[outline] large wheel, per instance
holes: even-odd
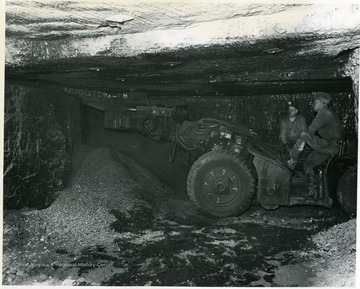
[[[345,212],[352,218],[356,217],[357,199],[357,166],[355,166],[346,171],[342,177],[341,177],[337,187],[337,199],[340,205]]]
[[[215,216],[223,217],[239,215],[245,212],[250,206],[255,195],[254,191],[255,183],[254,178],[250,170],[245,161],[240,158],[236,155],[230,153],[215,151],[211,151],[198,158],[191,168],[187,180],[187,189],[190,200],[201,210]]]

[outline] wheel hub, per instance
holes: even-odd
[[[236,198],[239,192],[241,187],[239,179],[237,175],[232,170],[224,168],[217,168],[211,170],[206,174],[203,186],[204,191],[207,197],[212,201],[218,204],[224,205],[230,202],[235,198]]]
[[[219,179],[215,181],[215,188],[214,188],[219,194],[224,193],[226,193],[228,190],[228,185],[226,180],[223,179]]]

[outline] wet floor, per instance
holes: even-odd
[[[275,271],[283,265],[295,264],[300,261],[296,252],[309,245],[309,237],[311,233],[308,229],[286,228],[269,225],[237,222],[235,218],[223,219],[209,219],[183,218],[169,215],[156,218],[150,210],[143,208],[129,215],[113,211],[117,219],[111,226],[121,235],[115,241],[118,247],[118,252],[108,252],[101,248],[94,248],[83,251],[81,256],[74,261],[78,263],[92,263],[104,264],[109,263],[120,271],[102,284],[110,286],[142,286],[146,285],[161,286],[274,286]],[[303,273],[301,286],[306,284],[306,276],[311,277],[310,270],[308,275]],[[83,267],[79,273],[83,274],[92,269]]]
[[[187,214],[160,213],[147,206],[139,206],[135,209],[125,212],[114,210],[109,211],[116,219],[109,225],[116,233],[116,238],[110,241],[116,246],[109,247],[103,246],[94,240],[94,245],[85,247],[79,252],[75,253],[60,247],[55,247],[42,256],[41,266],[28,271],[24,276],[16,276],[17,284],[26,284],[57,285],[50,280],[64,280],[60,285],[143,286],[220,286],[240,287],[279,286],[311,286],[311,280],[314,276],[312,269],[304,266],[301,253],[313,246],[310,237],[314,232],[338,222],[342,217],[336,209],[328,210],[315,207],[299,208],[281,208],[275,211],[267,211],[259,207],[252,207],[244,216],[220,219],[208,217],[198,214]],[[44,283],[38,283],[43,278]]]

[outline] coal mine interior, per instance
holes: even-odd
[[[107,0],[96,1],[44,0],[22,2],[7,0],[5,31],[3,214],[3,285],[198,286],[265,287],[278,286],[355,286],[357,141],[358,129],[360,10],[358,5],[272,4],[229,3],[126,3]],[[325,161],[315,167],[318,194],[315,199],[306,199],[308,177],[304,160],[314,148],[306,142],[303,158],[293,170],[284,165],[280,142],[281,120],[288,116],[289,102],[295,103],[308,128],[319,112],[314,110],[314,94],[321,92],[332,99],[327,108],[335,114],[344,130],[341,141],[336,138],[336,152],[326,153]]]

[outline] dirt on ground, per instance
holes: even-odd
[[[312,286],[355,287],[356,219],[349,220],[336,209],[330,210],[314,207],[280,208],[274,211],[267,211],[254,205],[243,216],[219,219],[198,213],[186,196],[177,194],[148,171],[123,154],[104,148],[83,147],[74,158],[74,171],[67,188],[60,193],[56,201],[49,207],[43,210],[24,209],[4,212],[3,235],[3,285],[95,285],[142,286],[146,285],[167,286]]]

